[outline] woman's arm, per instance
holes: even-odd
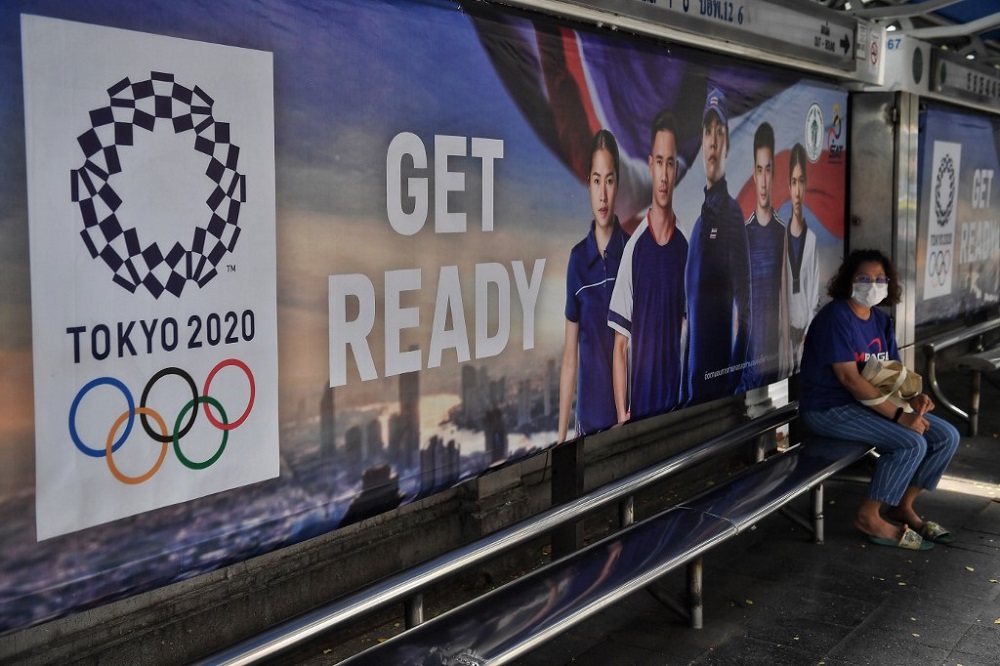
[[[837,379],[851,394],[857,401],[873,399],[881,397],[881,393],[865,379],[860,374],[854,361],[832,363],[831,366]],[[899,419],[898,423],[919,433],[923,433],[929,426],[928,422],[919,413],[903,413]],[[891,420],[895,417],[897,408],[891,401],[886,400],[878,404],[869,406],[870,409]]]
[[[560,376],[559,417],[558,442],[563,442],[566,438],[568,427],[569,416],[575,390],[578,359],[578,340],[579,324],[566,319],[564,347]]]

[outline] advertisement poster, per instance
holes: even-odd
[[[997,138],[1000,126],[988,116],[931,104],[921,115],[917,263],[917,290],[921,297],[916,304],[916,324],[932,324],[971,314],[997,304],[1000,299],[1000,200],[992,196],[993,177],[1000,167],[998,161]]]
[[[0,445],[9,464],[0,472],[3,547],[0,557],[0,632],[7,632],[275,550],[413,501],[570,438],[766,385],[795,373],[805,331],[843,254],[848,96],[842,88],[787,72],[472,2],[333,2],[320,13],[291,0],[237,11],[226,3],[162,2],[136,13],[126,2],[95,0],[58,7],[25,0],[0,6],[0,116],[9,140],[0,145],[0,256],[5,288],[0,294]]]
[[[25,94],[36,421],[36,517],[39,540],[278,476],[277,335],[275,299],[274,169],[271,64],[268,54],[25,15],[22,22]],[[74,448],[65,448],[67,429]]]

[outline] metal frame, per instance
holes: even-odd
[[[550,617],[543,611],[535,614],[531,623],[496,643],[483,627],[503,625],[512,609],[521,608],[526,594],[530,596],[540,589],[551,589],[566,571],[587,567],[591,557],[597,555],[600,561],[606,561],[606,547],[612,542],[629,539],[629,535],[613,534],[569,558],[551,563],[466,604],[452,609],[430,622],[429,631],[420,628],[363,651],[342,663],[352,666],[398,662],[401,658],[411,661],[434,651],[433,645],[462,651],[450,658],[457,664],[463,655],[470,655],[470,663],[506,664],[522,656],[598,612],[640,589],[645,589],[669,608],[688,618],[693,629],[703,625],[703,554],[728,539],[754,529],[755,525],[811,490],[813,499],[813,523],[803,522],[803,526],[821,539],[823,531],[821,487],[825,481],[865,454],[864,447],[853,446],[831,457],[823,467],[808,471],[790,487],[775,492],[768,463],[752,466],[721,484],[630,528],[661,533],[675,520],[683,521],[690,516],[700,516],[713,522],[713,526],[697,537],[695,542],[673,551],[652,553],[641,563],[634,562],[598,592],[579,598],[568,606],[555,602]],[[649,587],[667,573],[686,564],[688,608],[681,608],[674,598]],[[755,496],[748,505],[743,501],[732,503],[730,495],[734,493],[745,499],[743,481],[756,488],[763,488],[763,496]],[[769,460],[780,466],[785,457],[806,454],[797,446]],[[471,634],[463,628],[451,633],[447,628],[457,625],[478,627]],[[763,481],[756,476],[763,468],[765,476]],[[774,474],[783,475],[788,470],[779,468]]]
[[[817,59],[815,53],[786,44],[779,44],[767,38],[729,29],[724,24],[707,22],[696,17],[658,11],[634,0],[496,0],[498,3],[592,24],[600,28],[604,27],[718,52],[730,56],[809,72],[817,75],[847,80],[871,80],[858,63],[865,62],[854,59],[854,67],[849,69],[836,65],[841,59],[825,62]],[[852,58],[856,55],[858,35],[867,30],[856,28],[861,23],[866,29],[869,24],[848,14],[811,3],[808,10],[811,14],[821,16],[830,22],[842,26],[853,23],[855,30]],[[768,4],[796,13],[802,13],[802,3],[795,0],[754,0],[758,4]],[[699,0],[690,0],[695,5]],[[668,17],[671,23],[663,22]]]
[[[370,613],[390,605],[404,602],[408,626],[419,624],[423,618],[422,595],[424,590],[516,546],[521,545],[550,532],[555,528],[581,518],[586,514],[616,502],[630,507],[634,495],[644,488],[706,460],[720,452],[787,423],[797,415],[798,404],[793,402],[645,469],[608,484],[584,496],[553,508],[466,546],[451,551],[271,629],[195,663],[233,666],[250,664],[274,657],[322,634],[353,623]]]
[[[909,93],[899,93],[897,106],[896,145],[894,153],[896,168],[893,259],[898,275],[902,282],[903,293],[908,295],[895,309],[896,335],[902,361],[911,368],[915,362],[915,337],[916,273],[918,206],[918,139],[919,97]]]
[[[1000,329],[1000,317],[982,323],[934,338],[923,345],[923,349],[926,360],[926,376],[929,390],[939,404],[955,416],[967,422],[969,436],[976,436],[978,431],[978,419],[981,383],[981,369],[975,367],[971,368],[971,390],[970,411],[966,412],[950,401],[943,393],[937,379],[936,362],[938,353],[965,341],[975,339],[975,351],[983,351],[983,336],[987,333]]]

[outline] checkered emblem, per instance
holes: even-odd
[[[152,72],[149,79],[133,83],[127,77],[107,89],[109,105],[90,111],[91,128],[76,139],[86,159],[80,168],[71,171],[71,198],[78,206],[84,220],[80,235],[92,258],[99,258],[113,271],[113,281],[133,294],[142,285],[156,299],[165,291],[179,298],[188,281],[193,281],[201,288],[217,275],[217,266],[226,254],[233,251],[240,234],[238,223],[241,204],[246,202],[246,177],[237,171],[240,148],[230,141],[230,125],[213,118],[214,100],[198,86],[189,88],[175,82],[173,73]],[[113,188],[113,177],[122,171],[118,151],[133,145],[134,133],[160,131],[168,125],[176,135],[192,132],[194,150],[204,155],[206,166],[205,175],[215,185],[205,203],[207,223],[196,224],[188,246],[176,242],[168,248],[161,248],[157,242],[143,243],[135,227],[119,217],[122,200]]]

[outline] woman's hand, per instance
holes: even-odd
[[[909,401],[909,404],[914,410],[917,415],[922,415],[934,409],[935,405],[929,396],[925,394],[919,394]]]
[[[904,412],[900,417],[898,423],[903,426],[915,431],[920,434],[924,434],[929,427],[929,423],[919,412],[907,413]]]

